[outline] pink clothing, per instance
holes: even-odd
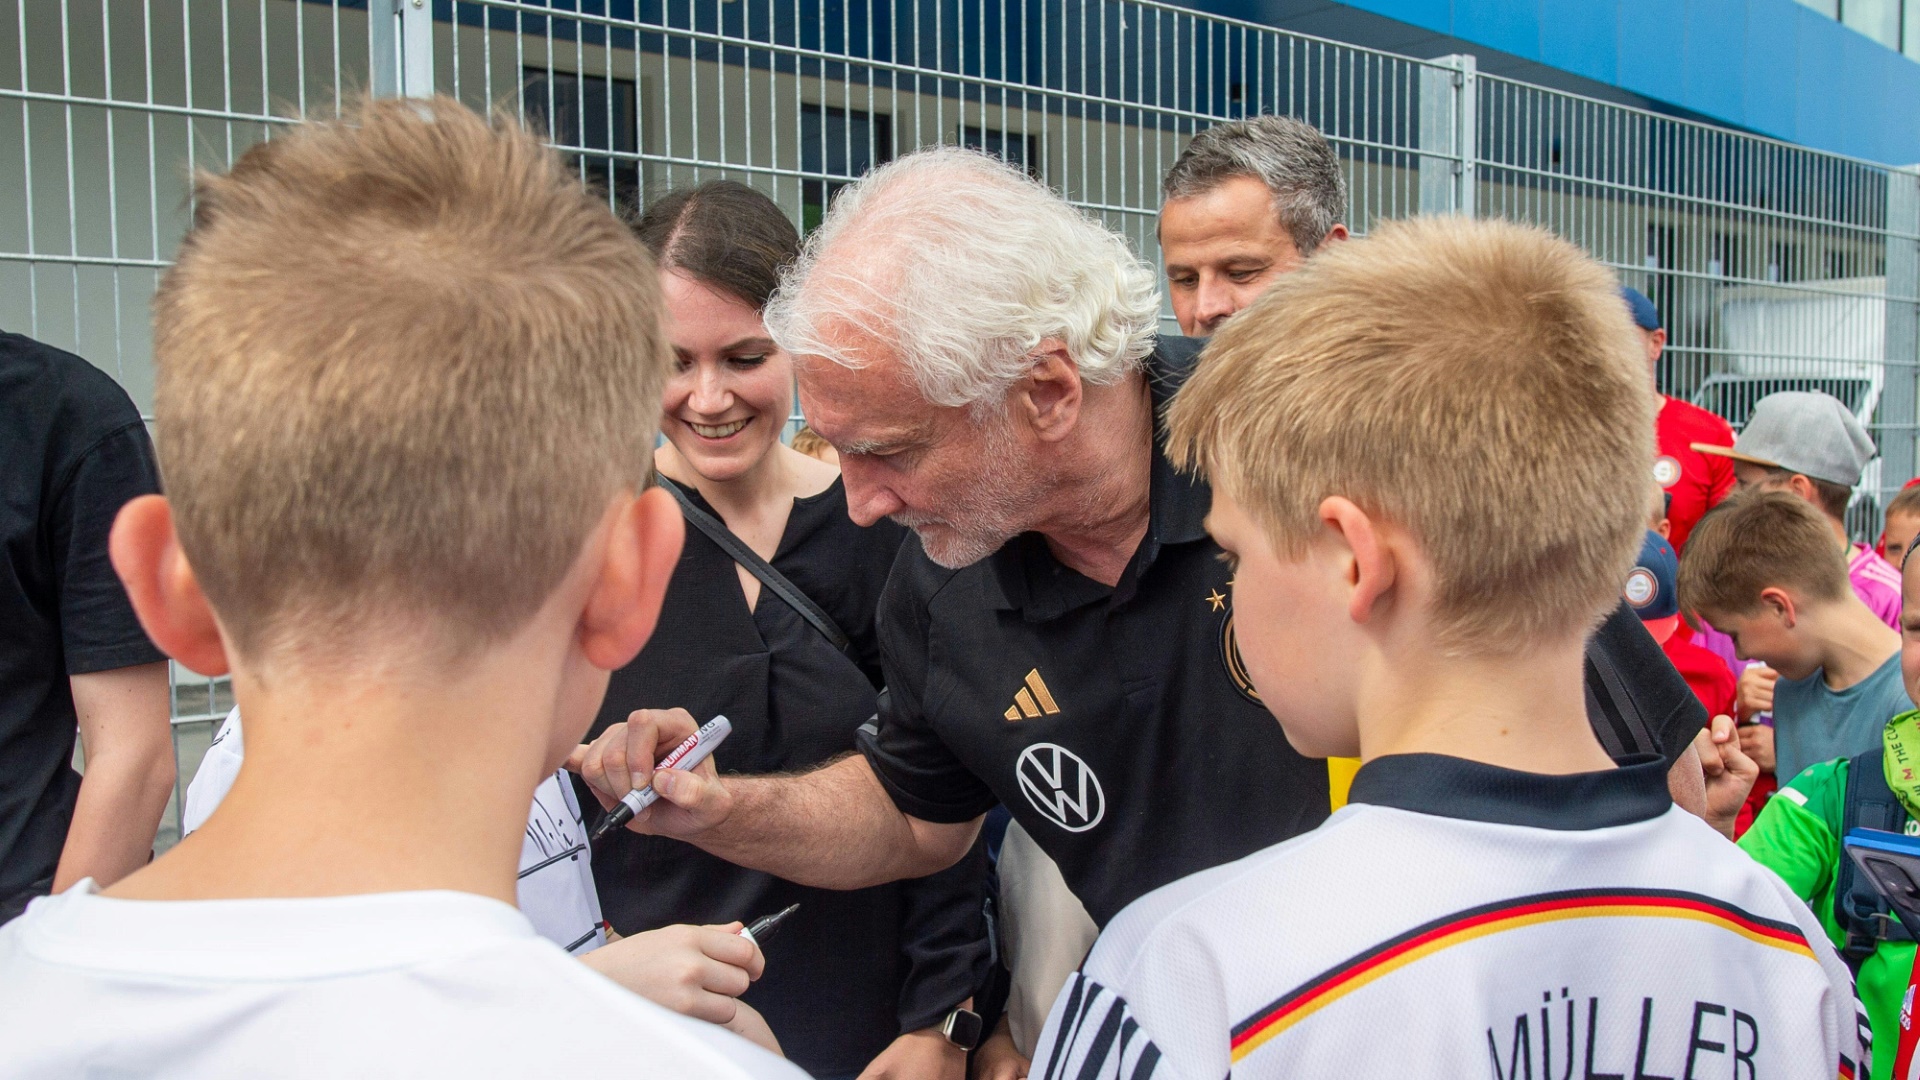
[[[1849,578],[1855,592],[1867,607],[1891,627],[1898,629],[1900,624],[1902,581],[1900,572],[1870,548],[1856,544],[1848,565]]]

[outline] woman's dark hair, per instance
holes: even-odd
[[[737,182],[721,180],[670,193],[650,204],[630,227],[654,255],[661,269],[676,269],[739,299],[758,311],[764,308],[778,284],[780,271],[800,250],[800,238],[794,226],[773,201],[755,189]]]

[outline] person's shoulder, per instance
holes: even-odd
[[[1730,424],[1723,418],[1708,410],[1676,397],[1666,397],[1659,415],[1661,425],[1683,427],[1700,435],[1697,441],[1731,445],[1734,437]]]
[[[1852,765],[1849,758],[1838,758],[1810,765],[1781,785],[1770,801],[1783,800],[1785,805],[1793,806],[1830,822],[1837,828],[1843,807],[1848,778]]]
[[[76,436],[96,436],[141,422],[140,414],[125,390],[110,375],[81,357],[19,334],[0,332],[0,387],[14,409],[26,407],[58,414],[61,428]]]
[[[1365,857],[1375,808],[1355,805],[1343,809],[1316,829],[1235,860],[1172,881],[1130,902],[1103,930],[1085,966],[1089,976],[1111,986],[1125,987],[1144,961],[1172,956],[1193,958],[1220,945],[1219,955],[1230,966],[1237,954],[1250,963],[1261,962],[1249,954],[1238,954],[1235,945],[1251,941],[1270,941],[1292,927],[1312,927],[1311,934],[1324,932],[1323,917],[1338,908],[1340,901],[1325,888],[1326,882],[1339,879],[1339,863]]]

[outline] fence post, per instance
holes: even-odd
[[[398,4],[405,0],[368,0],[369,90],[372,96],[381,98],[400,96],[400,44]]]
[[[1457,213],[1472,217],[1475,211],[1477,139],[1477,59],[1470,54],[1454,54],[1440,58],[1421,68],[1419,91],[1419,210],[1423,213]]]
[[[433,93],[434,53],[432,9],[427,0],[369,0],[370,90],[375,97],[428,97]]]
[[[1920,166],[1887,171],[1886,262],[1884,343],[1885,385],[1880,406],[1880,447],[1882,454],[1882,504],[1915,473],[1920,402],[1920,300],[1920,196]]]
[[[434,92],[434,35],[433,10],[429,0],[396,0],[399,7],[401,58],[401,90],[406,96],[418,98],[431,97]]]

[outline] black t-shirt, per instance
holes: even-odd
[[[80,777],[70,768],[78,728],[68,677],[165,660],[142,632],[108,557],[108,534],[118,510],[134,497],[160,491],[151,441],[129,396],[109,376],[77,357],[18,335],[0,333],[0,680],[0,922],[17,915],[31,897],[49,891],[76,801]]]
[[[1230,573],[1202,524],[1212,498],[1208,486],[1176,473],[1155,444],[1148,532],[1117,585],[1110,589],[1060,564],[1037,533],[1017,537],[993,556],[958,571],[940,568],[909,538],[882,598],[879,627],[888,684],[877,733],[862,735],[862,749],[899,809],[935,823],[968,821],[1002,802],[1060,867],[1068,885],[1102,926],[1130,901],[1172,880],[1249,854],[1316,827],[1330,812],[1326,764],[1297,754],[1257,699],[1234,644]],[[1646,740],[1688,738],[1705,718],[1682,713],[1692,694],[1653,644],[1654,667],[1617,618],[1608,622],[1600,647],[1630,654],[1628,695],[1648,722],[1628,726],[1626,753],[1663,749]],[[1198,347],[1186,339],[1163,339],[1147,366],[1156,411],[1184,381]]]
[[[624,935],[678,922],[748,921],[798,902],[802,905],[766,947],[767,970],[742,999],[763,1013],[790,1058],[815,1075],[856,1074],[899,1034],[935,1024],[984,982],[990,952],[985,921],[986,857],[982,843],[954,867],[928,878],[847,892],[811,888],[738,867],[682,842],[620,831],[596,848],[593,868],[605,918]],[[853,643],[845,654],[765,587],[749,612],[732,559],[690,525],[657,629],[635,662],[614,674],[593,734],[640,708],[686,707],[701,721],[723,712],[735,729],[713,760],[723,773],[759,774],[811,768],[854,749],[855,730],[873,716],[880,669],[873,612],[905,530],[888,521],[863,529],[849,520],[843,487],[837,482],[822,495],[796,500],[772,564],[847,632]],[[713,511],[691,488],[695,503]]]

